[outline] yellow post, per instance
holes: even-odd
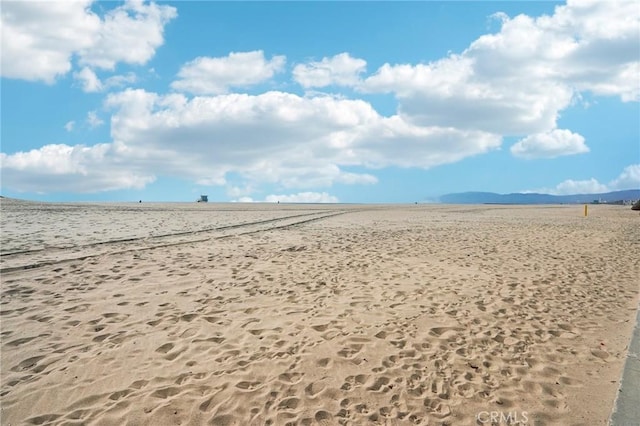
[[[587,217],[588,213],[588,205],[585,204],[584,207],[584,216]]]

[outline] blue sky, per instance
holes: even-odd
[[[635,2],[583,0],[567,2],[93,2],[2,2],[2,118],[1,139],[2,196],[51,201],[192,201],[204,193],[213,201],[399,202],[434,201],[441,194],[466,191],[576,193],[591,193],[640,188],[640,9]]]

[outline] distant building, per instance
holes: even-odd
[[[208,195],[202,195],[201,194],[200,199],[197,200],[197,202],[208,202]]]

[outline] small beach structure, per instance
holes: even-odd
[[[208,202],[208,195],[201,195],[199,199],[198,198],[197,202]]]

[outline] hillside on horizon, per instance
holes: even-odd
[[[605,193],[589,194],[556,195],[536,193],[520,193],[502,194],[487,192],[473,192],[455,193],[442,195],[439,199],[440,202],[450,204],[485,204],[489,203],[504,204],[578,204],[598,202],[601,203],[612,203],[620,201],[634,201],[640,199],[640,189],[632,189]]]

